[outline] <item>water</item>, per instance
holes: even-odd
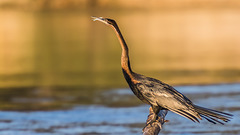
[[[113,30],[98,22],[93,22],[90,16],[107,16],[116,19],[129,46],[131,64],[134,70],[140,73],[157,78],[172,84],[188,84],[234,82],[240,82],[240,65],[239,61],[240,53],[240,41],[239,37],[240,33],[240,27],[239,10],[235,9],[213,9],[164,10],[134,11],[128,13],[121,11],[110,11],[108,12],[100,10],[86,11],[67,11],[43,12],[25,11],[10,9],[1,9],[0,18],[0,88],[19,87],[59,87],[64,86],[106,88],[115,88],[128,86],[123,80],[120,65],[120,60],[121,51],[119,43]]]
[[[124,10],[120,8],[115,10],[98,8],[89,9],[71,10],[35,10],[10,7],[0,8],[0,121],[0,128],[1,134],[24,134],[41,134],[45,135],[52,134],[140,134],[148,113],[148,106],[144,105],[135,97],[129,89],[120,89],[128,87],[121,72],[120,61],[121,49],[116,37],[111,29],[100,23],[91,21],[90,16],[104,16],[113,18],[117,21],[129,46],[131,65],[136,72],[159,79],[172,85],[191,85],[176,87],[192,99],[197,104],[235,114],[234,120],[224,126],[208,124],[205,120],[199,125],[169,112],[167,116],[171,123],[166,123],[161,133],[170,134],[239,134],[239,91],[240,71],[239,59],[240,55],[240,27],[239,8],[221,7],[211,9],[202,7],[167,9],[169,8],[144,10],[138,9],[132,9]],[[236,83],[223,85],[206,85],[207,84],[220,84],[222,83]],[[201,86],[194,84],[206,84]]]
[[[53,135],[92,134],[132,134],[130,135],[141,134],[141,130],[143,127],[148,114],[148,110],[149,106],[143,105],[124,107],[110,107],[105,105],[95,104],[90,105],[77,105],[71,108],[63,110],[62,109],[50,111],[26,111],[22,112],[16,111],[0,111],[0,130],[2,135]],[[167,123],[166,122],[161,133],[170,135],[172,134],[183,135],[212,134],[216,135],[223,134],[240,134],[240,84],[224,84],[220,85],[192,86],[181,86],[175,87],[180,91],[188,96],[196,104],[226,112],[233,114],[234,116],[232,120],[224,125],[219,124],[215,125],[203,120],[200,124],[191,122],[190,120],[169,112],[165,118],[171,121]],[[114,102],[121,103],[121,97],[128,96],[135,98],[129,89],[119,89],[115,90],[104,92],[101,95],[110,100],[108,102]],[[113,95],[117,98],[112,98]]]

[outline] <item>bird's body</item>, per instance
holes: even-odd
[[[197,117],[198,118],[201,119],[201,118],[198,113],[195,112],[194,107],[191,101],[185,96],[176,90],[171,86],[156,79],[148,77],[146,77],[142,75],[134,73],[133,72],[130,78],[130,75],[123,69],[124,76],[128,83],[130,88],[137,97],[145,103],[151,105],[157,115],[160,109],[166,109],[176,113],[184,116],[194,121],[198,121]]]
[[[150,104],[155,114],[154,118],[152,120],[153,123],[157,119],[157,115],[161,109],[169,110],[175,113],[185,117],[195,122],[199,122],[202,118],[202,117],[215,124],[218,123],[222,124],[224,123],[218,120],[221,120],[225,122],[228,122],[232,115],[230,114],[214,110],[201,107],[194,104],[185,96],[179,92],[171,86],[156,79],[144,76],[145,75],[138,74],[132,71],[129,58],[127,45],[115,21],[111,19],[99,17],[93,17],[94,19],[104,23],[108,25],[114,29],[120,42],[122,48],[121,65],[124,76],[129,86],[133,92],[139,99],[145,103]]]

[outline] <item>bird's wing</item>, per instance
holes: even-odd
[[[144,80],[140,82],[142,83],[137,84],[138,89],[145,99],[153,105],[156,106],[160,106],[163,108],[167,109],[185,117],[193,121],[198,121],[197,118],[201,118],[200,117],[196,111],[194,109],[192,102],[185,96],[179,92],[171,86],[160,81],[152,78],[148,78]]]
[[[160,102],[163,100],[167,100],[170,101],[174,100],[175,102],[179,102],[187,106],[190,105],[192,105],[192,102],[185,96],[179,92],[171,86],[160,81],[152,78],[146,78],[140,83],[136,84],[137,89],[139,90],[146,99],[151,100],[149,101],[153,104],[156,104],[156,102],[160,103],[162,105]]]
[[[155,106],[159,106],[158,105],[156,101],[156,98],[154,93],[154,89],[153,89],[152,85],[150,85],[143,83],[137,83],[135,86],[139,92],[140,94],[141,92],[142,99],[140,98],[141,100],[145,100],[145,102]]]
[[[187,118],[195,122],[199,122],[198,118],[201,119],[200,115],[198,113],[194,108],[193,103],[185,96],[179,92],[171,86],[167,85],[168,84],[163,84],[163,90],[159,90],[155,92],[155,96],[158,100],[157,102],[160,106],[164,106],[166,108],[171,111]],[[162,97],[161,91],[167,95],[165,99],[160,99],[160,95]]]

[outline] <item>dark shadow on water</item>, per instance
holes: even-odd
[[[143,104],[134,95],[130,89],[111,89],[105,90],[90,88],[82,88],[76,86],[74,87],[35,87],[13,88],[8,88],[0,89],[0,96],[1,94],[0,103],[1,103],[0,108],[2,110],[28,111],[51,110],[56,110],[67,109],[71,108],[75,106],[84,105],[101,105],[115,107],[129,107]],[[230,99],[238,99],[236,98],[240,93],[240,84],[221,84],[219,85],[206,85],[196,86],[192,85],[188,86],[176,86],[176,89],[182,93],[188,96],[190,99],[198,101],[199,100],[206,101],[211,98],[215,99],[219,99],[228,97]],[[224,102],[226,99],[221,100]],[[234,107],[237,109],[237,106]]]

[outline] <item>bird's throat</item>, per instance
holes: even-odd
[[[134,77],[134,74],[136,73],[133,72],[131,68],[129,59],[128,55],[126,54],[122,54],[121,61],[122,70],[125,78],[129,85],[131,84],[129,83],[135,83],[136,81]],[[123,56],[126,55],[127,55],[127,56]]]
[[[123,50],[122,49],[121,63],[122,70],[123,69],[127,72],[125,73],[132,74],[132,72],[129,59],[128,52],[129,51]]]

